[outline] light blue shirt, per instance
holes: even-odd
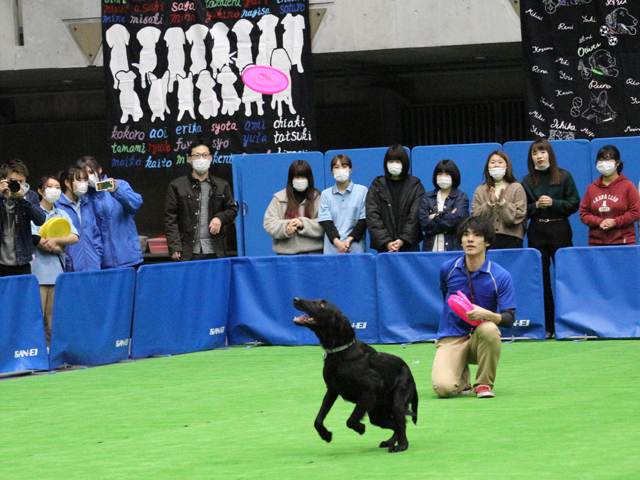
[[[358,221],[366,218],[366,210],[365,206],[368,189],[364,186],[355,184],[351,180],[344,194],[340,193],[338,189],[337,184],[323,191],[321,197],[318,218],[318,222],[332,220],[339,233],[341,241],[345,241],[349,236]],[[366,250],[366,234],[358,243],[352,243],[350,248],[352,253],[364,253]],[[324,254],[337,254],[337,247],[330,242],[326,234],[324,236]]]
[[[36,253],[34,258],[31,262],[31,268],[32,272],[38,279],[39,285],[54,285],[58,275],[63,272],[63,265],[65,260],[64,255],[58,255],[44,251],[36,246]],[[77,230],[68,214],[64,211],[59,209],[54,204],[50,213],[41,206],[46,214],[45,222],[54,217],[58,217],[66,219],[71,224],[71,234],[79,235]],[[31,221],[32,235],[39,235],[39,228]]]

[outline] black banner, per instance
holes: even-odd
[[[194,140],[202,138],[213,143],[214,171],[229,174],[232,154],[315,150],[315,129],[308,0],[103,0],[103,50],[111,120],[109,172],[114,176],[129,177],[161,172],[174,176],[184,170],[188,145]],[[250,65],[270,66],[282,72],[289,79],[289,86],[279,93],[263,94],[247,87],[242,80],[242,72]]]
[[[522,0],[521,5],[522,39],[527,80],[527,104],[531,138],[563,139],[630,136],[640,134],[640,37],[638,33],[640,13],[640,4],[624,0]]]

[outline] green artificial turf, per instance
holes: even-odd
[[[380,350],[399,355],[409,363],[417,383],[420,400],[418,425],[408,424],[409,451],[391,455],[377,446],[392,433],[369,424],[363,437],[346,428],[345,422],[353,406],[339,399],[324,424],[334,433],[330,445],[320,439],[312,425],[325,391],[321,374],[322,360],[320,347],[241,347],[0,381],[0,479],[155,479],[170,478],[277,479],[547,479],[636,479],[640,477],[640,380],[637,341],[561,341],[505,343],[493,399],[476,399],[474,395],[444,400],[436,398],[431,389],[430,374],[435,347],[431,344],[375,346]]]

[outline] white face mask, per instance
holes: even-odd
[[[61,190],[56,188],[46,188],[44,192],[43,198],[48,202],[53,204],[54,203],[59,199],[61,194]]]
[[[451,176],[446,175],[448,176],[438,176],[436,180],[437,185],[442,189],[446,190],[452,187],[452,180]]]
[[[203,174],[207,172],[208,172],[209,169],[212,162],[212,160],[210,159],[199,158],[192,161],[192,166],[195,171],[199,174]]]
[[[336,181],[336,182],[343,183],[349,180],[350,172],[349,174],[349,169],[336,169],[333,174]]]
[[[534,165],[535,170],[541,171],[545,171],[549,169],[550,165],[550,163],[546,163],[548,164],[542,166]]]
[[[93,173],[88,176],[88,182],[91,187],[95,188],[97,183],[100,181],[99,176],[95,173]]]
[[[306,179],[293,179],[292,183],[293,187],[296,191],[301,192],[305,191],[308,187],[308,180]]]
[[[394,176],[399,176],[402,172],[403,171],[403,167],[401,163],[393,162],[394,163],[391,162],[387,163],[387,169],[390,175],[396,177]]]
[[[81,196],[87,193],[88,189],[88,183],[86,182],[76,182],[76,189],[73,193],[78,196]]]
[[[489,173],[492,178],[497,181],[501,181],[504,176],[506,172],[506,167],[495,167],[493,168],[489,168]]]
[[[615,172],[617,168],[616,161],[612,160],[597,160],[597,169],[601,174],[605,176],[609,176]]]

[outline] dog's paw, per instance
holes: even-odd
[[[387,448],[392,447],[395,443],[396,442],[392,443],[388,440],[387,441],[383,441],[379,446],[379,448]]]
[[[327,430],[325,432],[321,433],[320,434],[321,438],[327,442],[328,443],[330,443],[332,439],[332,432],[331,432]]]
[[[347,426],[355,431],[361,435],[365,434],[366,425],[361,422],[352,422],[354,423],[347,422]]]
[[[388,450],[389,453],[395,453],[404,451],[408,449],[408,442],[404,442],[406,443],[398,443],[400,444],[394,446],[390,446]]]

